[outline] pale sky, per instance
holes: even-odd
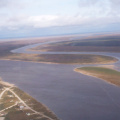
[[[4,38],[5,36],[8,37],[20,37],[29,36],[29,34],[40,36],[44,35],[48,35],[76,33],[92,32],[109,30],[118,31],[119,33],[120,23],[120,0],[0,0],[0,36]]]

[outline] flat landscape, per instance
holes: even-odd
[[[49,44],[47,45],[39,46],[35,48],[31,48],[31,50],[44,51],[42,52],[47,51],[58,51],[73,52],[120,52],[120,36],[119,34],[117,35],[103,35],[99,36],[87,37],[82,39],[81,37],[81,39],[77,38],[77,40],[73,40],[61,42]]]
[[[107,82],[108,82],[115,85],[120,86],[120,72],[113,69],[106,68],[102,67],[83,67],[81,68],[76,68],[75,71],[78,72],[82,73],[83,74],[91,76],[100,78],[106,81]]]
[[[102,67],[95,67],[101,65],[108,65],[114,66],[119,68],[120,62],[119,64],[120,55],[119,57],[120,39],[120,35],[96,35],[91,37],[79,38],[78,37],[76,41],[76,36],[38,38],[33,40],[32,39],[28,40],[25,39],[21,41],[9,41],[0,43],[0,69],[1,77],[8,82],[0,81],[0,110],[1,118],[4,118],[6,120],[14,120],[19,116],[19,120],[27,120],[31,119],[36,120],[56,120],[60,119],[65,120],[70,120],[71,118],[77,120],[81,119],[85,120],[92,120],[96,119],[101,120],[106,120],[105,118],[112,120],[111,116],[114,117],[120,118],[119,113],[119,107],[115,106],[119,103],[120,98],[118,97],[119,91],[119,87],[115,87],[120,85],[120,72],[114,69]],[[107,93],[107,96],[104,90],[108,92],[106,88],[111,88],[110,92],[116,92],[116,94]],[[23,49],[23,51],[18,51],[12,52],[12,50],[16,50],[19,48]],[[24,52],[24,45],[28,49],[26,49],[29,53]],[[41,45],[36,47],[31,47],[33,46],[41,43]],[[19,86],[17,87],[10,83],[14,83]],[[36,51],[39,53],[32,53],[32,51]],[[73,111],[80,109],[77,113]],[[99,87],[103,84],[104,88]],[[91,107],[94,110],[91,113]],[[83,52],[87,52],[87,54],[81,53]],[[110,101],[108,102],[109,97],[110,95]],[[34,96],[37,100],[33,99]],[[95,84],[97,80],[98,84]],[[45,106],[47,104],[48,108]],[[104,108],[104,113],[102,112]],[[102,54],[102,52],[106,54]],[[90,78],[87,76],[91,76]],[[22,90],[18,88],[22,88]],[[90,118],[88,117],[90,114]],[[28,92],[29,94],[25,93]],[[47,109],[50,108],[51,110]],[[100,51],[101,55],[99,53]]]
[[[0,120],[120,120],[120,0],[0,0]]]
[[[49,51],[55,51],[73,52],[77,51],[80,52],[87,51],[91,52],[90,50],[92,50],[92,52],[97,52],[98,51],[100,52],[104,50],[104,52],[111,52],[109,51],[115,52],[114,49],[118,50],[119,52],[120,44],[120,39],[119,41],[120,36],[114,36],[108,35],[107,37],[105,36],[99,36],[95,38],[94,37],[89,39],[89,41],[87,37],[83,42],[83,39],[78,40],[68,41],[69,40],[71,36],[61,37],[55,38],[57,37],[42,39],[32,40],[28,42],[27,40],[23,40],[22,42],[9,42],[1,43],[0,54],[0,59],[13,60],[17,60],[38,62],[55,63],[74,64],[89,64],[96,63],[94,64],[101,63],[112,63],[117,61],[117,59],[109,56],[99,55],[92,55],[81,54],[83,55],[77,54],[55,54],[35,54],[19,53],[15,53],[9,52],[12,50],[17,48],[22,47],[26,45],[31,45],[36,43],[40,43],[53,41],[56,39],[56,42],[49,45],[49,44],[45,47],[43,47],[47,45],[42,45],[35,48],[31,48],[30,50],[34,50],[38,51],[38,50],[46,52]],[[85,50],[81,50],[82,48],[87,49]],[[115,44],[113,44],[113,41],[115,41]],[[95,47],[97,48],[95,49],[91,49]],[[75,49],[73,50],[72,48],[74,47]],[[64,42],[59,42],[59,41],[63,41]],[[67,41],[67,42],[64,41],[68,40]],[[59,48],[60,46],[60,50]]]
[[[3,82],[1,79],[0,81],[0,119],[3,118],[5,120],[13,120],[17,119],[18,120],[24,120],[22,119],[27,120],[31,119],[38,120],[58,120],[58,119],[55,115],[55,114],[50,111],[47,107],[37,101],[29,95],[24,92],[18,88],[13,85],[6,82]]]

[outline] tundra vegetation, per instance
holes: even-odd
[[[75,71],[78,72],[82,73],[83,74],[92,76],[103,79],[104,80],[107,82],[111,83],[115,85],[120,86],[120,72],[113,69],[102,67],[84,67],[80,68],[76,68]]]
[[[76,40],[72,41],[64,41],[69,39],[69,37],[56,38],[52,38],[31,40],[13,41],[5,42],[0,42],[0,59],[3,60],[16,60],[25,61],[40,62],[51,63],[72,64],[101,64],[112,63],[118,61],[118,59],[108,56],[101,55],[79,54],[34,54],[18,53],[14,53],[10,52],[11,50],[28,45],[43,42],[57,40],[55,41],[60,41],[64,39],[66,39],[62,42],[59,42],[52,44],[45,45],[30,49],[30,50],[43,51],[50,51],[79,52],[85,52],[89,51],[96,52],[120,52],[120,36],[105,36],[99,37],[89,37],[85,39]],[[6,120],[27,120],[31,119],[38,120],[58,120],[58,119],[54,113],[50,111],[47,107],[37,101],[29,95],[21,90],[15,86],[1,80],[0,81],[0,117],[4,117],[5,119]],[[116,85],[120,86],[120,72],[116,71],[112,69],[100,67],[85,67],[81,68],[76,68],[75,71],[88,75],[89,75],[103,79],[108,82],[113,84]]]
[[[34,48],[29,49],[31,50],[40,51],[44,52],[45,51],[58,51],[73,52],[120,52],[120,35],[115,35],[117,36],[106,36],[86,37],[88,38],[74,40],[66,41],[55,43],[50,44],[36,47]]]
[[[4,118],[6,120],[28,120],[32,119],[37,120],[58,120],[58,119],[54,113],[49,110],[46,106],[37,101],[29,95],[21,90],[15,86],[11,84],[8,83],[8,85],[5,81],[5,84],[1,79],[0,81],[0,118]]]
[[[0,59],[13,60],[29,61],[36,62],[56,63],[75,64],[84,64],[108,63],[112,63],[117,61],[117,59],[112,57],[100,55],[95,55],[77,54],[35,54],[17,53],[11,53],[10,51],[17,48],[27,45],[31,44],[38,43],[46,41],[54,40],[55,38],[54,39],[50,39],[46,38],[48,39],[38,40],[29,40],[6,42],[2,42],[0,45]],[[120,37],[116,36],[118,37],[111,37],[89,38],[65,42],[65,41],[52,44],[39,46],[36,48],[32,48],[32,50],[36,50],[45,51],[45,50],[50,51],[66,51],[64,52],[70,51],[68,52],[75,51],[80,51],[78,52],[85,51],[105,51],[109,51],[109,50],[114,52],[115,48],[117,52],[119,52],[120,46],[120,41],[118,38]],[[59,38],[58,40],[56,39],[56,41],[58,41],[61,39]],[[62,38],[61,38],[62,40],[64,39]],[[65,40],[67,39],[65,38],[64,38]],[[96,49],[93,49],[94,48]]]

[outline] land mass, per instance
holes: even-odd
[[[120,72],[113,69],[102,67],[82,67],[80,68],[76,68],[75,71],[78,72],[82,73],[83,74],[95,77],[100,78],[104,80],[109,83],[119,86],[120,86]]]
[[[38,51],[45,52],[56,51],[73,52],[120,52],[120,35],[102,35],[100,36],[100,35],[98,36],[88,37],[75,40],[64,41],[50,44],[40,46],[34,47],[36,48],[32,48],[29,50]]]
[[[37,62],[52,63],[56,63],[73,64],[99,64],[112,63],[117,61],[117,59],[112,57],[100,55],[94,55],[78,54],[34,54],[18,53],[14,53],[10,52],[11,50],[28,45],[34,44],[37,43],[42,43],[48,41],[54,40],[57,39],[55,40],[59,43],[55,43],[59,45],[61,44],[57,41],[64,40],[62,41],[67,40],[70,38],[68,37],[61,37],[59,38],[54,38],[54,39],[48,38],[44,39],[30,40],[31,41],[27,40],[17,41],[5,42],[1,42],[0,47],[0,59],[3,60],[15,60],[26,61]],[[64,43],[66,47],[66,42],[61,43],[63,44]],[[77,48],[76,44],[75,47]],[[81,46],[78,47],[81,48]],[[86,48],[86,46],[83,47]]]
[[[15,86],[1,80],[0,83],[0,113],[1,119],[3,118],[6,120],[16,120],[14,119],[23,120],[58,120],[58,119],[54,113],[50,111],[47,107],[37,101],[29,95],[24,92]],[[0,59],[3,60],[13,60],[28,61],[35,62],[54,63],[75,64],[100,64],[113,63],[117,61],[118,61],[118,59],[108,56],[99,55],[79,54],[34,54],[18,53],[14,53],[10,52],[11,50],[28,45],[45,42],[56,40],[57,41],[61,41],[61,39],[63,39],[67,40],[71,37],[62,37],[58,38],[50,38],[44,39],[30,40],[16,41],[4,42],[0,42]],[[95,38],[91,38],[91,40],[88,40],[89,38],[84,39],[80,40],[59,42],[52,45],[51,44],[43,46],[38,46],[37,48],[33,48],[30,50],[51,51],[63,51],[67,52],[76,51],[85,51],[85,49],[90,52],[90,50],[94,52],[99,51],[104,51],[111,52],[109,51],[115,52],[119,52],[120,50],[120,43],[119,36],[117,37],[113,37],[109,36],[109,37],[102,36],[102,39],[101,37]],[[78,68],[74,71],[80,72],[87,75],[91,75],[105,80],[113,84],[118,85],[120,86],[120,72],[111,69],[98,67],[86,67],[82,68]],[[113,45],[113,40],[116,44]]]
[[[21,90],[15,86],[6,82],[3,82],[1,79],[0,81],[0,119],[9,120],[58,120],[58,119],[54,113],[49,110],[46,106],[40,103],[33,98],[29,95]]]

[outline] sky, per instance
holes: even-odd
[[[120,30],[120,0],[0,0],[0,38],[7,38],[28,37],[37,37],[42,36],[57,35],[72,34],[76,34],[98,32],[119,32]]]

